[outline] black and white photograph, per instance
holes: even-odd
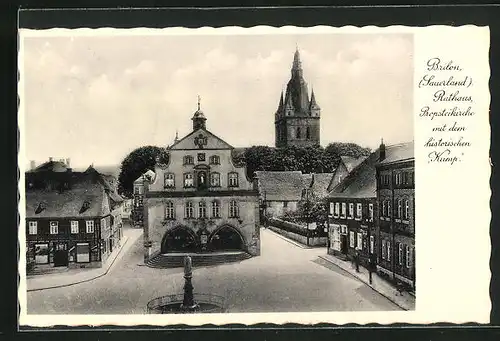
[[[246,29],[209,35],[206,31],[165,29],[155,33],[111,29],[100,34],[78,30],[62,30],[61,34],[22,34],[20,98],[22,104],[20,137],[22,154],[20,211],[24,211],[18,234],[21,246],[20,271],[26,273],[19,288],[29,315],[104,315],[196,315],[200,320],[219,314],[266,313],[316,313],[415,312],[419,289],[417,254],[426,250],[415,240],[420,228],[415,186],[421,180],[415,166],[415,117],[417,112],[414,93],[424,83],[415,77],[415,34],[409,30],[329,32],[309,33],[298,28],[289,32],[276,30],[266,34]],[[445,163],[443,153],[434,160]]]

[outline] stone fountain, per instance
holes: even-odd
[[[152,300],[147,304],[147,311],[151,314],[169,314],[204,313],[220,313],[224,311],[224,298],[220,296],[209,294],[200,294],[194,293],[194,288],[192,284],[192,260],[190,256],[186,256],[184,259],[184,286],[183,294],[173,294],[159,297]]]

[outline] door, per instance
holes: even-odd
[[[56,267],[67,266],[68,264],[68,258],[67,243],[56,243],[55,245],[54,258],[54,266]]]
[[[342,234],[340,237],[341,245],[341,253],[346,254],[347,254],[348,250],[347,245],[347,235]]]

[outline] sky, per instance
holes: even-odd
[[[71,158],[72,167],[119,164],[130,151],[144,145],[166,146],[172,143],[177,130],[181,138],[192,131],[191,117],[197,108],[198,94],[201,98],[201,107],[207,118],[207,129],[235,147],[258,145],[274,146],[274,116],[281,92],[290,78],[293,55],[297,46],[300,52],[304,77],[310,91],[314,89],[317,102],[321,108],[321,144],[325,146],[331,142],[352,142],[375,149],[383,138],[386,145],[413,140],[413,35],[391,34],[214,35],[94,36],[78,36],[76,32],[74,36],[54,37],[25,37],[22,42],[24,49],[23,72],[25,125],[21,133],[25,142],[26,158],[39,164],[50,158]]]

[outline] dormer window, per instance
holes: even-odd
[[[238,181],[238,173],[234,172],[230,172],[228,176],[228,186],[231,187],[237,187],[239,186]]]
[[[220,157],[216,155],[214,155],[210,157],[210,164],[212,164],[216,165],[220,164]]]
[[[192,156],[188,155],[184,156],[184,165],[193,165],[194,163],[194,158]]]
[[[35,214],[39,214],[40,213],[45,209],[46,209],[46,204],[42,202],[40,202],[35,210]]]
[[[80,213],[82,213],[89,209],[90,207],[90,203],[87,199],[86,201],[84,201],[80,210]]]

